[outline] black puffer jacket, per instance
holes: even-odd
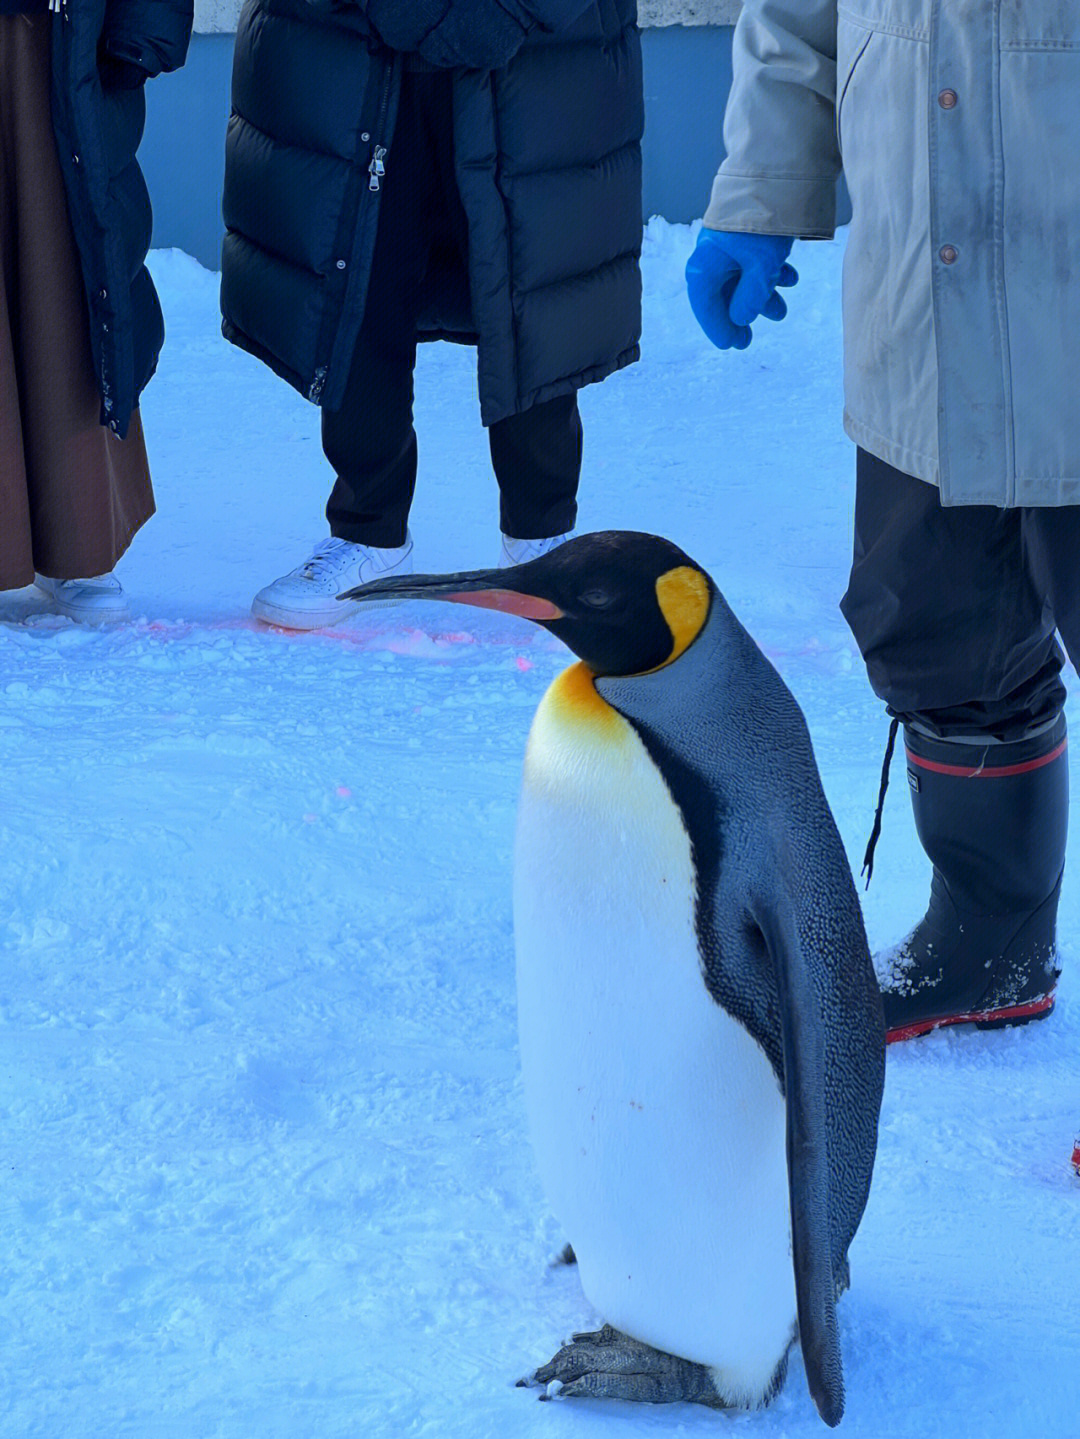
[[[140,79],[180,67],[186,57],[193,17],[193,0],[62,0],[59,22],[54,25],[52,56],[52,109],[59,156],[88,300],[93,357],[102,397],[101,422],[124,437],[139,396],[155,369],[165,333],[160,305],[144,261],[150,246],[152,217],[148,192],[135,157],[146,114]]]
[[[477,342],[481,415],[486,425],[599,379],[638,358],[640,299],[642,79],[634,0],[252,0],[246,0],[238,30],[225,180],[222,303],[225,337],[257,355],[311,400],[337,409],[362,318],[382,189],[394,181],[393,137],[403,58],[453,71],[455,170],[469,228],[468,274],[435,275],[420,338],[442,337]]]

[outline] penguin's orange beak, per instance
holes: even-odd
[[[481,607],[543,623],[563,618],[564,612],[551,601],[541,596],[517,590],[508,584],[509,571],[496,569],[445,575],[415,575],[378,579],[344,592],[337,598],[358,601],[387,598],[438,600]]]
[[[517,593],[504,589],[493,589],[485,591],[466,592],[462,591],[428,596],[454,602],[486,608],[540,622],[562,618],[564,612],[551,602],[541,597]]]

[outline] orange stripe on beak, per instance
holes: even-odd
[[[563,617],[563,611],[546,599],[503,589],[492,589],[467,592],[448,592],[438,597],[444,600],[481,607],[538,621],[554,620]]]

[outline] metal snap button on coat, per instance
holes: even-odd
[[[940,107],[947,110],[955,108],[958,102],[958,97],[956,92],[951,89],[943,89],[938,96],[938,102]]]
[[[943,263],[950,265],[954,263],[958,257],[958,251],[953,245],[944,245],[939,252],[939,256]]]

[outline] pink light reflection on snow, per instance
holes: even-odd
[[[361,650],[382,650],[406,657],[437,659],[441,656],[449,658],[458,650],[480,646],[522,649],[523,641],[520,626],[515,624],[504,632],[487,629],[479,634],[464,630],[428,630],[417,627],[380,628],[376,625],[359,626],[355,622],[311,630],[296,630],[268,624],[249,615],[203,621],[157,619],[139,621],[133,627],[140,633],[164,640],[184,639],[201,634],[251,633],[295,643],[314,642]],[[537,653],[551,653],[564,650],[561,642],[538,630],[536,635],[523,642]],[[533,661],[520,654],[515,659],[516,668],[524,673],[533,667]]]

